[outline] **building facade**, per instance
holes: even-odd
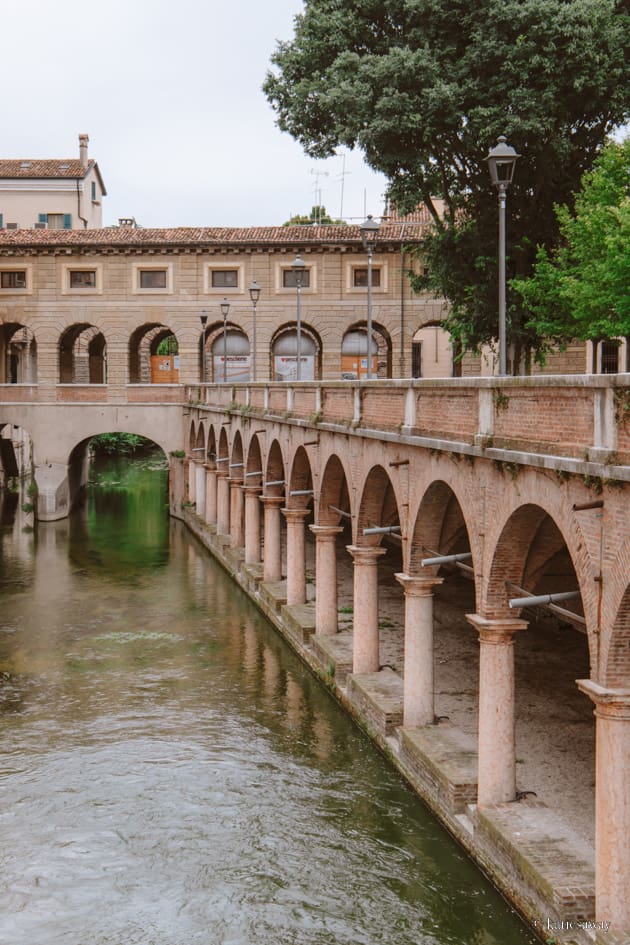
[[[0,160],[0,229],[6,228],[11,230],[39,228],[46,229],[94,229],[102,226],[102,201],[107,192],[97,163],[88,157],[88,134],[80,134],[79,139],[79,158]]]

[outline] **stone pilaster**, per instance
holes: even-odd
[[[338,595],[336,538],[344,529],[340,526],[330,526],[310,525],[310,531],[316,536],[316,634],[331,635],[338,633]]]
[[[238,478],[229,478],[230,500],[230,547],[235,549],[244,547],[244,499],[242,479]]]
[[[595,702],[596,732],[595,854],[596,921],[610,923],[611,932],[630,936],[630,689],[607,689],[589,680],[577,680],[577,686]]]
[[[230,490],[227,470],[219,470],[217,473],[217,534],[226,536],[230,534]]]
[[[257,485],[243,487],[245,506],[245,563],[249,565],[259,564],[261,559],[260,524],[260,495],[261,487]]]
[[[281,530],[280,506],[284,500],[281,496],[261,496],[260,500],[263,505],[264,513],[263,522],[264,538],[263,561],[263,581],[268,582],[279,582],[282,577]]]
[[[291,606],[306,603],[305,534],[305,520],[309,513],[309,509],[295,509],[283,508],[282,512],[287,522],[287,605]]]
[[[201,519],[205,520],[206,502],[206,471],[205,464],[201,462],[195,462],[195,482],[196,510],[197,514]]]
[[[399,572],[395,577],[403,587],[405,596],[404,674],[403,687],[404,696],[403,707],[403,726],[414,727],[433,724],[435,719],[434,702],[434,657],[433,634],[433,589],[441,584],[444,579],[428,575],[412,576]]]
[[[478,632],[480,645],[478,752],[478,805],[491,805],[514,801],[516,794],[514,654],[513,639],[516,631],[526,629],[528,625],[526,621],[515,619],[488,619],[476,614],[468,614],[467,619]]]
[[[352,556],[354,565],[353,667],[354,674],[379,672],[380,664],[379,650],[378,607],[378,560],[387,550],[380,547],[347,546],[347,549]]]
[[[205,520],[207,524],[216,525],[217,517],[217,474],[216,467],[212,464],[206,464],[206,489]]]

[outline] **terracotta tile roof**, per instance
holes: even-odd
[[[359,226],[321,225],[315,226],[238,227],[149,229],[126,227],[112,227],[100,229],[68,230],[25,229],[17,230],[0,230],[0,249],[13,246],[25,248],[68,247],[167,247],[184,246],[219,247],[226,244],[247,246],[278,245],[308,246],[338,244],[356,244],[361,242]],[[417,243],[423,235],[426,223],[382,223],[378,239],[379,244]]]
[[[84,177],[95,164],[94,160],[89,161],[87,167],[83,166],[80,160],[76,159],[24,159],[12,160],[0,159],[0,179],[34,179],[49,178],[60,179]]]

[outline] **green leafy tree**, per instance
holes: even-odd
[[[331,217],[324,206],[317,205],[312,207],[310,215],[294,215],[282,225],[285,226],[322,224],[330,224],[345,225],[343,220],[338,219],[336,220]]]
[[[552,251],[539,247],[534,275],[528,279],[515,281],[514,285],[533,314],[530,323],[539,333],[561,344],[574,338],[598,340],[630,335],[630,138],[621,144],[610,142],[596,162],[594,169],[585,175],[582,189],[576,198],[574,212],[565,206],[556,209],[562,239],[560,245]]]
[[[264,88],[281,128],[300,141],[307,153],[316,158],[329,157],[340,147],[361,148],[369,165],[389,177],[391,197],[401,211],[425,203],[435,222],[421,249],[430,273],[414,283],[444,295],[452,305],[447,327],[465,348],[473,348],[497,335],[497,207],[483,158],[501,133],[523,155],[508,195],[508,279],[531,274],[538,245],[553,246],[559,233],[554,203],[570,205],[584,172],[590,169],[606,136],[630,114],[630,14],[627,0],[407,0],[306,0],[304,13],[296,18],[294,39],[278,44]],[[541,350],[543,343],[520,296],[510,293],[508,324],[515,368],[524,352]],[[434,206],[433,196],[443,200],[443,214]]]

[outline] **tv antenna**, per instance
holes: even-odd
[[[320,185],[320,177],[328,177],[330,173],[319,169],[311,169],[310,174],[316,177],[316,183],[314,191],[313,191],[317,208],[317,224],[321,223],[322,201],[322,193]]]

